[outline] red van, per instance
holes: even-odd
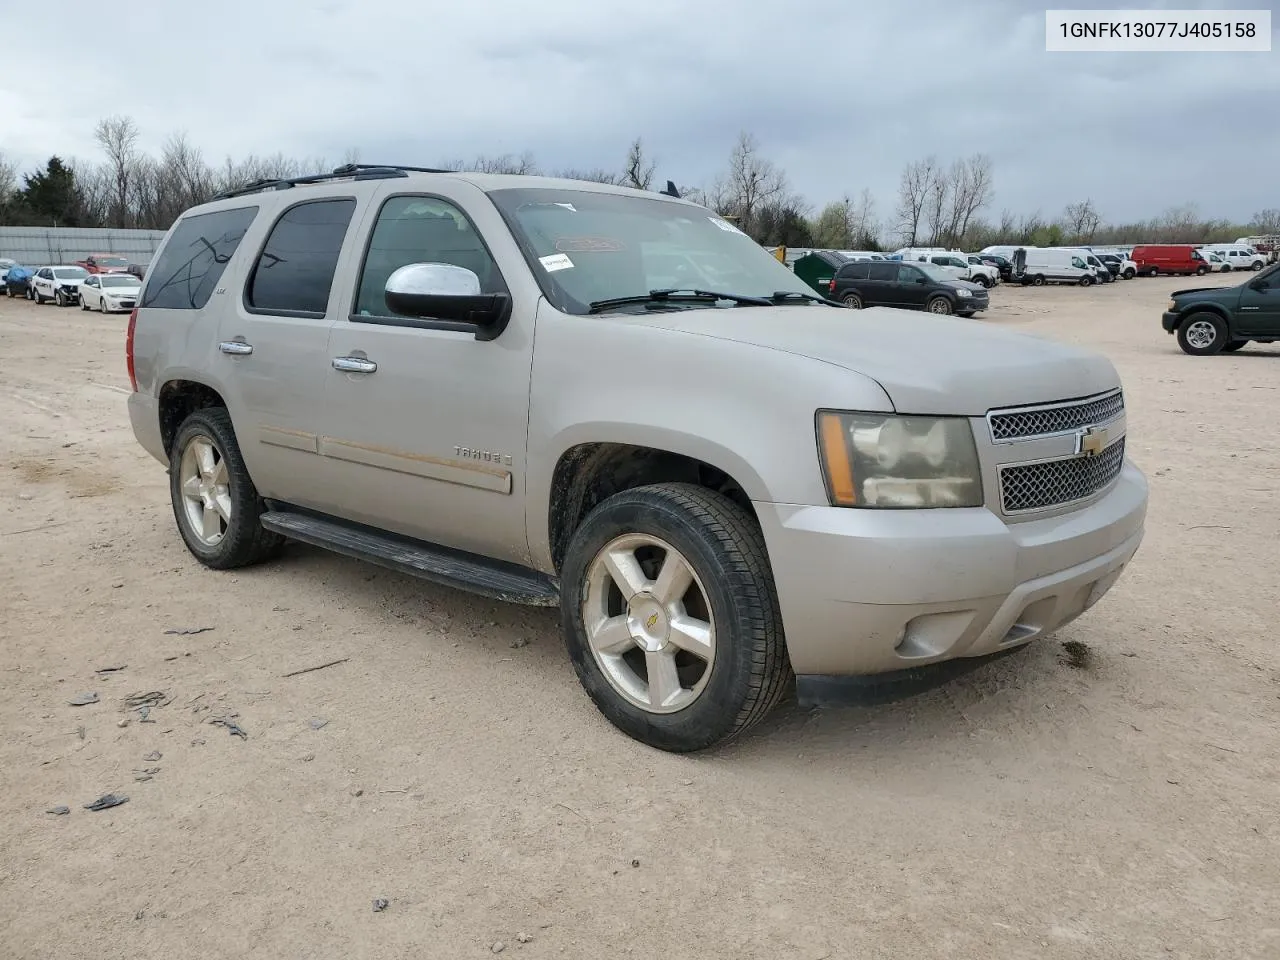
[[[1130,257],[1135,263],[1139,275],[1154,276],[1162,274],[1191,275],[1203,275],[1209,272],[1210,266],[1194,245],[1140,245],[1133,248]]]

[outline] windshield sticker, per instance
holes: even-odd
[[[563,237],[556,240],[555,249],[560,252],[617,252],[625,249],[625,245],[620,241],[606,237],[591,237]]]
[[[547,272],[555,272],[561,270],[574,268],[574,264],[569,257],[563,254],[556,254],[538,258]]]
[[[745,235],[740,229],[725,220],[715,217],[707,218],[716,226],[722,230],[741,235]]]

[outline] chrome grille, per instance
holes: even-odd
[[[993,442],[1008,441],[1064,433],[1091,425],[1106,423],[1120,415],[1124,410],[1123,392],[1117,391],[1109,394],[1070,403],[997,411],[987,416]]]
[[[1125,440],[1121,438],[1095,457],[1083,456],[1027,464],[1003,466],[999,471],[1003,513],[1009,514],[1063,505],[1089,498],[1110,484],[1119,474],[1124,460]]]

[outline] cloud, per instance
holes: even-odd
[[[1087,197],[1112,221],[1151,216],[1170,206],[1195,202],[1203,213],[1240,220],[1273,203],[1274,157],[1280,153],[1280,129],[1272,120],[1280,60],[1269,54],[1046,54],[1043,7],[1005,0],[909,0],[804,6],[656,0],[640,5],[568,0],[545,4],[497,0],[465,4],[415,0],[330,0],[318,6],[298,0],[222,0],[213,7],[162,0],[133,0],[119,30],[85,29],[90,41],[54,61],[47,47],[10,44],[0,82],[5,152],[29,168],[53,154],[94,160],[93,122],[110,112],[132,115],[152,151],[173,131],[185,130],[211,162],[252,153],[338,158],[354,146],[366,161],[427,164],[484,154],[533,152],[545,167],[618,168],[631,137],[642,136],[659,161],[659,176],[690,184],[710,182],[723,167],[738,131],[753,131],[766,154],[786,168],[796,189],[814,204],[869,187],[888,213],[903,164],[932,153],[944,161],[979,151],[993,156],[997,209],[1056,214],[1067,202]],[[102,5],[76,0],[59,21],[99,23]]]

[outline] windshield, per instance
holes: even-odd
[[[54,277],[61,280],[70,280],[83,279],[87,277],[88,273],[85,269],[77,267],[70,268],[58,268],[53,270]]]
[[[100,267],[125,268],[128,266],[128,260],[122,257],[94,257],[94,264]]]
[[[546,296],[561,311],[585,316],[592,303],[617,298],[642,296],[659,289],[707,290],[763,299],[784,291],[812,296],[813,291],[790,270],[734,226],[705,208],[670,200],[600,192],[539,187],[497,190],[489,194],[518,239]],[[671,301],[664,308],[712,308],[716,302],[687,303]],[[644,303],[617,309],[643,310]]]
[[[101,285],[104,287],[119,287],[136,288],[142,284],[138,278],[127,275],[110,275],[101,277]]]

